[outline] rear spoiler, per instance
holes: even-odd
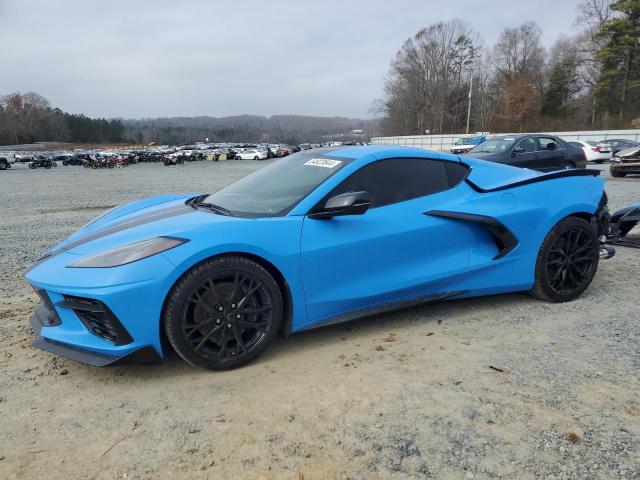
[[[483,188],[474,183],[468,176],[465,181],[476,191],[480,193],[489,193],[513,188],[540,182],[562,178],[588,176],[599,176],[601,172],[595,169],[567,169],[534,176],[510,183],[500,185],[490,188]]]

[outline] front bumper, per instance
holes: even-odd
[[[620,161],[612,163],[610,168],[619,172],[627,174],[640,174],[640,158],[639,160],[629,161]]]
[[[35,288],[41,298],[41,303],[31,317],[31,324],[37,337],[33,343],[38,348],[98,367],[119,363],[146,363],[158,361],[163,355],[160,332],[160,320],[163,301],[170,286],[173,265],[160,254],[131,264],[113,268],[65,268],[79,257],[66,252],[51,257],[34,266],[26,274],[27,281]]]
[[[45,338],[41,334],[42,328],[52,328],[47,324],[47,320],[56,313],[50,310],[44,302],[41,302],[30,319],[30,323],[33,330],[37,337],[32,343],[36,348],[83,363],[95,366],[104,366],[135,363],[136,364],[146,364],[157,363],[162,359],[152,347],[143,347],[121,356],[103,354]]]

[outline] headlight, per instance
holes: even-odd
[[[612,159],[613,162],[621,162],[621,161],[619,157],[615,157],[615,155]]]
[[[190,241],[186,239],[170,237],[158,237],[129,244],[101,253],[84,258],[67,266],[70,268],[103,268],[120,266],[140,260],[165,251]]]

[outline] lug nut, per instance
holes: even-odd
[[[239,314],[237,314],[236,317],[236,319],[241,319],[241,315]]]
[[[235,309],[236,308],[236,304],[232,304],[231,307],[231,308]]]
[[[220,324],[221,322],[221,320],[220,319],[216,319],[216,324]]]
[[[223,310],[224,312],[224,308],[221,306],[219,306],[218,309],[218,311],[222,312]]]
[[[232,326],[232,324],[230,323],[226,325],[228,326],[226,327],[231,328]]]

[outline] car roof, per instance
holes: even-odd
[[[363,146],[358,146],[338,147],[318,149],[306,150],[307,154],[314,152],[323,155],[337,157],[350,158],[356,160],[363,159],[370,157],[373,159],[383,159],[399,157],[412,157],[437,159],[459,163],[461,162],[457,156],[441,152],[411,147],[380,145],[367,145]]]

